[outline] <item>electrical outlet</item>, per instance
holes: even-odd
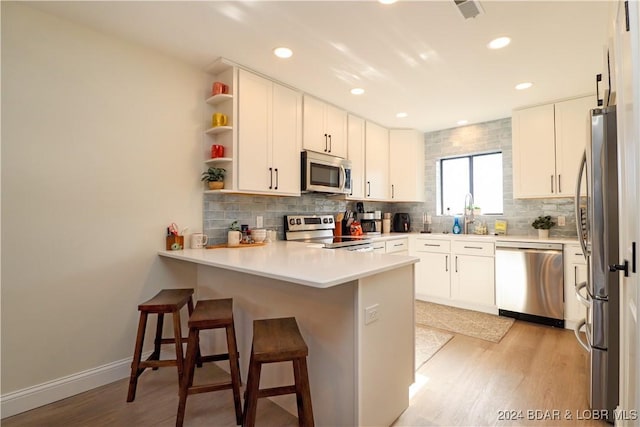
[[[565,226],[566,224],[566,220],[565,216],[558,216],[558,226]]]
[[[261,229],[259,228],[263,228],[263,216],[257,216],[256,219],[256,228]]]
[[[369,324],[379,319],[379,304],[376,304],[365,308],[365,325]]]

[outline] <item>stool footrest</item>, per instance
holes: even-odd
[[[194,394],[211,392],[225,390],[232,388],[232,381],[226,381],[228,382],[214,384],[198,385],[192,386],[188,388],[188,395]]]
[[[173,338],[163,338],[160,340],[160,344],[171,344],[175,345],[176,344],[176,340]],[[180,339],[182,343],[186,343],[188,342],[188,338],[184,337]]]
[[[294,384],[289,386],[283,386],[264,389],[260,389],[258,392],[258,398],[269,397],[288,394],[296,394],[296,388]]]
[[[202,356],[200,357],[200,361],[204,363],[209,362],[211,362],[229,360],[229,354],[227,353],[223,353],[225,354],[221,354]]]
[[[173,366],[177,366],[177,362],[174,358],[173,360],[153,360],[141,361],[138,366],[139,370],[144,370],[145,368],[166,367]]]

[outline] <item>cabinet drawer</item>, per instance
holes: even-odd
[[[386,241],[386,253],[391,253],[403,251],[408,251],[408,239],[406,238],[401,238],[403,239],[398,239]]]
[[[373,245],[373,252],[376,253],[386,253],[386,247],[385,242],[374,242]]]
[[[415,248],[416,252],[422,252],[445,253],[450,253],[451,243],[449,240],[432,239],[424,238],[416,238],[415,244]]]
[[[586,264],[586,260],[579,245],[564,245],[564,260],[566,265],[573,264]]]
[[[466,240],[460,240],[458,241],[453,241],[452,248],[452,252],[459,254],[463,254],[485,256],[494,256],[495,252],[495,246],[494,242],[485,242],[474,240],[464,241]]]

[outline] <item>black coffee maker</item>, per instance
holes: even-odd
[[[410,221],[410,217],[409,213],[396,213],[393,217],[393,232],[409,232],[411,228]]]

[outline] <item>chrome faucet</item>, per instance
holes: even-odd
[[[463,219],[464,217],[463,232],[465,234],[469,234],[469,225],[475,222],[473,204],[473,197],[471,193],[467,193],[465,196],[464,205],[464,214]]]

